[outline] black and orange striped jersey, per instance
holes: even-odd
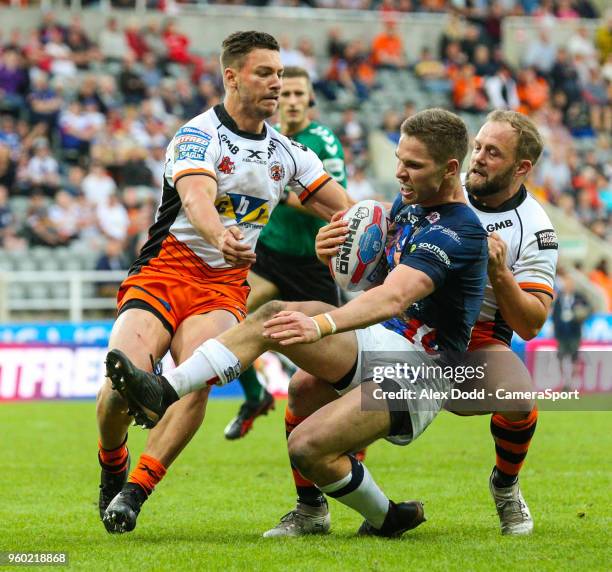
[[[529,292],[540,292],[553,297],[554,280],[558,255],[558,247],[556,233],[548,216],[540,204],[522,186],[518,193],[497,208],[489,208],[479,203],[471,196],[467,196],[469,204],[479,218],[487,233],[497,232],[507,245],[507,265],[522,290]],[[491,283],[487,281],[484,298],[479,317],[472,333],[472,347],[476,341],[480,346],[487,341],[510,344],[513,332],[500,314],[496,298]]]
[[[149,238],[131,269],[129,274],[137,273],[145,266],[156,266],[160,270],[205,277],[216,275],[215,269],[225,269],[229,278],[244,279],[247,270],[229,268],[220,251],[202,238],[188,220],[176,189],[177,180],[195,174],[212,177],[217,183],[216,207],[224,227],[238,225],[244,234],[244,240],[253,250],[261,230],[268,221],[271,211],[277,205],[286,185],[295,190],[303,204],[331,179],[316,154],[302,145],[291,140],[266,124],[259,135],[241,131],[221,104],[195,117],[179,129],[168,146],[166,154],[164,184],[155,222],[149,232]]]

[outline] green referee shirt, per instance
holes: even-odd
[[[279,204],[273,211],[269,221],[261,232],[258,240],[269,249],[285,254],[303,257],[315,257],[315,238],[319,229],[327,223],[321,219],[302,212],[283,204]],[[347,183],[343,149],[339,140],[331,130],[325,126],[313,121],[303,130],[291,138],[314,151],[321,160],[326,171],[345,188]]]

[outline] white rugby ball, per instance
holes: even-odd
[[[329,265],[331,273],[336,283],[342,288],[349,291],[362,291],[377,281],[380,272],[379,263],[384,254],[388,225],[384,206],[380,202],[373,200],[364,200],[353,205],[342,218],[349,222],[348,228],[349,232],[338,253],[330,259]]]

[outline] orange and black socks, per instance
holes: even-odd
[[[298,502],[311,506],[316,507],[320,506],[326,503],[325,498],[315,484],[303,477],[293,464],[291,464],[292,473],[298,497]],[[287,440],[293,430],[308,417],[295,416],[288,405],[285,412],[285,422],[286,434]]]
[[[490,426],[491,433],[495,441],[496,457],[496,466],[494,478],[494,485],[501,487],[508,487],[515,483],[525,459],[536,428],[538,415],[537,407],[534,407],[527,418],[519,421],[510,421],[499,414],[492,415]]]
[[[150,495],[157,484],[164,476],[167,470],[158,460],[146,454],[142,454],[136,467],[129,476],[128,482],[137,484],[144,490],[147,495]]]
[[[104,449],[100,440],[98,442],[98,456],[101,467],[106,471],[113,473],[120,473],[126,469],[129,456],[127,445],[127,435],[120,446],[114,449]]]

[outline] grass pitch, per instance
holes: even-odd
[[[333,533],[328,536],[280,540],[261,538],[261,534],[293,507],[295,498],[284,445],[283,403],[278,403],[276,413],[257,421],[251,435],[237,443],[224,441],[222,429],[237,408],[237,400],[212,400],[203,427],[144,506],[135,532],[120,536],[108,536],[97,516],[98,474],[94,402],[0,403],[0,551],[68,551],[70,568],[88,570],[314,570],[508,570],[610,570],[610,511],[612,430],[611,412],[543,412],[522,476],[522,488],[536,521],[535,535],[525,538],[500,537],[496,513],[486,486],[495,457],[487,417],[464,419],[443,413],[415,444],[403,448],[380,442],[370,448],[367,464],[376,479],[393,500],[420,499],[426,503],[427,522],[398,541],[356,538],[354,534],[361,521],[359,515],[331,500]],[[146,432],[132,427],[129,442],[134,460],[141,453]]]

